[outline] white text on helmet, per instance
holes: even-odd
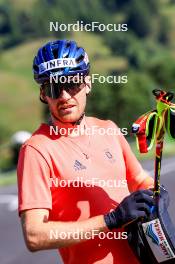
[[[66,58],[64,59],[56,59],[45,62],[40,64],[39,67],[39,72],[40,74],[45,72],[46,71],[59,68],[74,67],[78,66],[77,65],[76,62],[74,58]]]

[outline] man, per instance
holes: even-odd
[[[132,152],[122,133],[106,134],[101,135],[98,131],[120,131],[113,122],[85,116],[85,111],[87,96],[91,90],[91,84],[89,74],[90,67],[88,57],[83,48],[77,46],[74,41],[60,40],[48,43],[40,48],[34,60],[33,66],[35,79],[40,85],[40,100],[48,105],[51,117],[47,124],[43,123],[21,149],[18,164],[19,212],[21,218],[23,231],[27,247],[32,251],[48,249],[59,249],[64,263],[88,264],[95,263],[117,264],[138,263],[129,246],[123,232],[123,227],[133,221],[149,216],[151,207],[154,203],[153,192],[147,189],[153,188],[153,181],[142,168]],[[58,133],[53,133],[56,129],[59,128]],[[54,77],[59,77],[57,83]],[[95,126],[95,133],[92,132]]]

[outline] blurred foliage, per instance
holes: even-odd
[[[70,38],[74,39],[87,50],[91,61],[91,67],[92,73],[97,73],[106,75],[128,75],[128,83],[124,84],[101,84],[96,81],[93,85],[92,94],[88,100],[88,114],[97,116],[104,119],[111,119],[118,123],[119,126],[129,127],[131,123],[139,115],[153,107],[153,101],[151,91],[154,88],[159,87],[166,89],[174,90],[175,76],[175,54],[174,50],[175,22],[173,10],[175,10],[175,1],[171,0],[145,0],[141,1],[131,0],[95,0],[82,1],[80,0],[74,0],[72,5],[70,2],[62,0],[0,0],[0,67],[1,71],[0,75],[2,87],[0,93],[0,110],[1,114],[0,131],[0,143],[5,142],[14,131],[21,129],[32,131],[36,128],[43,115],[41,113],[42,106],[38,100],[39,89],[32,79],[32,74],[31,69],[32,63],[32,59],[38,48],[47,41],[51,39],[62,38]],[[49,22],[67,23],[74,23],[79,20],[87,23],[95,21],[106,24],[111,23],[123,23],[128,25],[128,32],[123,32],[54,32],[49,32]]]

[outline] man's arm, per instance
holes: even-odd
[[[154,181],[152,177],[144,170],[140,170],[142,171],[135,177],[134,178],[135,183],[131,182],[128,182],[128,187],[130,192],[131,192],[142,189],[149,189],[154,188]]]
[[[34,251],[48,249],[54,249],[62,247],[70,246],[89,239],[94,238],[94,235],[97,235],[101,232],[106,232],[115,228],[120,228],[126,225],[132,221],[134,221],[142,217],[147,217],[150,213],[150,206],[154,205],[153,192],[152,190],[140,190],[135,192],[124,198],[122,202],[111,212],[109,212],[105,215],[101,215],[87,219],[88,220],[69,222],[52,222],[48,220],[49,214],[49,210],[45,209],[32,209],[24,211],[21,215],[22,219],[22,225],[25,239],[27,247],[30,251]],[[64,236],[60,235],[63,234]]]
[[[33,252],[38,250],[51,249],[57,249],[61,247],[65,247],[82,242],[92,237],[93,230],[95,230],[95,235],[103,231],[104,232],[108,230],[104,220],[104,216],[102,215],[90,218],[86,220],[73,222],[61,222],[57,221],[53,222],[49,221],[48,222],[49,210],[45,209],[30,209],[32,210],[27,210],[21,213],[21,219],[22,227],[27,248]],[[64,233],[64,238],[63,236],[59,237],[59,235]],[[73,236],[76,231],[76,238]]]
[[[137,176],[142,179],[143,179],[139,186],[138,185],[138,189],[147,189],[154,188],[154,179],[144,170]]]
[[[119,140],[121,148],[123,153],[123,157],[125,161],[126,171],[126,179],[128,184],[128,188],[130,192],[133,192],[142,189],[146,189],[153,188],[154,186],[154,181],[149,174],[145,171],[143,169],[141,165],[137,159],[131,148],[129,144],[125,138],[122,134],[123,133],[119,133],[119,134],[117,137],[118,141]],[[111,126],[116,128],[114,129],[118,129],[118,128],[112,121]]]

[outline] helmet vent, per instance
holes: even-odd
[[[47,60],[47,50],[45,46],[43,49],[43,57],[46,62]]]
[[[71,47],[70,46],[70,42],[71,41],[67,42],[66,47],[67,48]]]
[[[83,54],[82,56],[81,54],[76,60],[77,63],[80,63],[84,58]]]
[[[38,71],[38,67],[36,64],[34,65],[33,66],[34,71]]]
[[[56,58],[58,57],[58,50],[57,49],[53,49],[53,53],[55,59]]]

